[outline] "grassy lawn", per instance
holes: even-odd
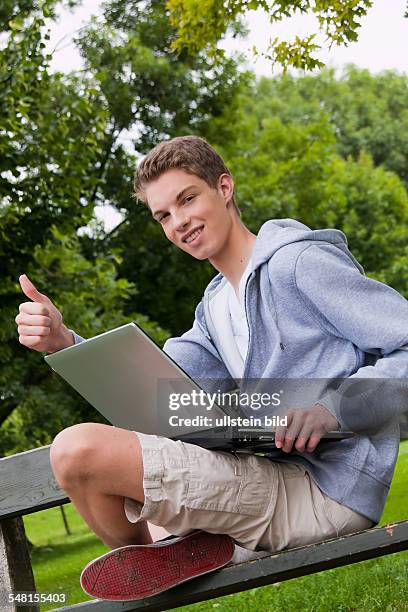
[[[329,612],[379,611],[383,612],[408,611],[408,551],[312,575],[180,608],[185,612],[207,612],[216,610],[220,612],[232,612],[238,609],[242,612],[286,611]],[[32,554],[32,558],[37,590],[41,592],[67,592],[69,597],[66,605],[88,600],[79,585],[79,574],[88,561],[110,550],[93,535],[70,503],[65,508],[72,535],[66,536],[60,509],[54,508],[25,517],[26,534],[36,547]],[[408,440],[401,443],[395,474],[381,521],[381,525],[408,518]],[[58,606],[54,605],[40,607],[44,611]]]

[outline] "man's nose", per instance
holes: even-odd
[[[190,219],[188,215],[184,212],[180,211],[174,218],[174,227],[176,231],[180,231],[185,230],[188,225],[190,221]]]

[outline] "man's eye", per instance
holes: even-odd
[[[195,196],[193,195],[189,195],[191,196],[187,196],[184,201],[185,203],[189,203],[193,200]]]
[[[159,216],[158,221],[161,222],[168,216],[168,213],[163,213],[163,214]]]

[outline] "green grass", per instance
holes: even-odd
[[[375,612],[408,612],[408,551],[355,564],[220,598],[180,608],[184,612],[234,612],[238,609],[242,612],[286,611],[331,612]],[[60,509],[54,508],[25,517],[25,526],[28,537],[35,545],[32,558],[37,590],[41,592],[65,592],[69,594],[68,605],[88,600],[79,585],[79,576],[82,569],[89,561],[109,550],[92,533],[70,503],[65,508],[72,535],[66,536]],[[406,519],[408,515],[408,440],[401,443],[395,475],[380,524]],[[42,606],[41,610],[48,610],[58,605]]]

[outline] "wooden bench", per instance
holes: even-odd
[[[285,551],[256,560],[229,567],[201,577],[161,594],[139,602],[112,602],[96,600],[58,608],[62,611],[85,610],[91,612],[145,610],[151,611],[164,610],[293,578],[408,549],[408,519],[397,523]],[[70,502],[58,485],[53,475],[49,460],[49,447],[47,446],[0,459],[0,592],[35,591],[35,585],[22,517],[27,514]],[[38,606],[21,607],[25,612],[38,611]],[[7,610],[19,610],[20,607],[11,607]]]

